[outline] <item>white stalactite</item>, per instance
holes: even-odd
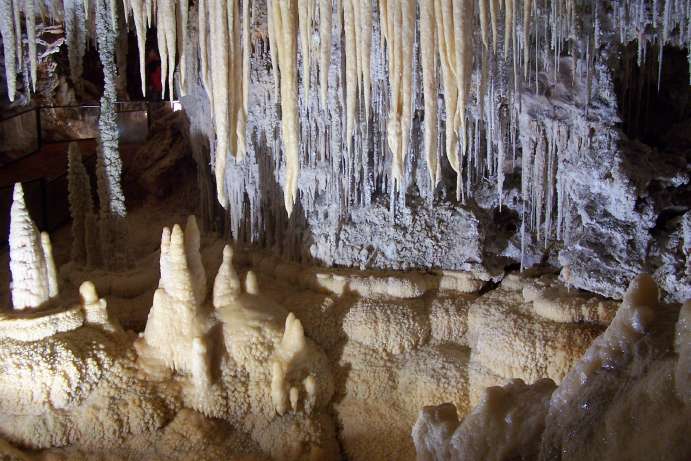
[[[12,0],[0,0],[0,32],[2,36],[4,55],[5,72],[9,101],[14,101],[16,90],[16,40],[17,40],[14,26]]]
[[[310,50],[312,26],[313,0],[297,0],[298,8],[298,19],[300,34],[300,43],[302,60],[303,84],[305,97],[307,98],[309,94],[310,84],[310,67],[311,55]]]
[[[165,99],[165,90],[167,82],[169,100],[173,101],[173,80],[176,62],[177,39],[176,18],[176,2],[173,0],[158,0],[156,5],[157,17],[157,39],[160,57],[161,57],[161,73],[162,99]]]
[[[142,95],[146,97],[146,38],[147,30],[146,19],[145,0],[131,0],[131,6],[136,32],[139,57],[139,63],[141,86]]]
[[[177,24],[179,28],[177,32],[177,53],[179,57],[179,73],[181,96],[186,95],[186,55],[185,50],[186,42],[186,38],[188,34],[188,18],[189,14],[188,7],[189,9],[188,0],[179,0],[177,9],[178,17]]]
[[[358,82],[359,80],[357,68],[357,48],[354,3],[360,0],[343,0],[342,4],[343,8],[343,22],[345,42],[345,53],[346,61],[345,65],[346,79],[346,107],[347,111],[346,116],[346,145],[348,149],[351,144],[351,138],[354,132],[357,103]]]
[[[328,99],[328,80],[331,57],[332,37],[332,0],[319,0],[319,24],[320,46],[319,74],[320,76],[320,99],[323,111],[327,109]]]
[[[27,36],[30,65],[30,71],[32,87],[32,91],[36,91],[37,75],[37,62],[36,39],[35,7],[33,0],[25,0],[23,9],[24,11],[25,21]]]
[[[236,133],[237,139],[237,151],[236,156],[238,161],[242,161],[246,155],[247,147],[246,136],[247,122],[249,107],[249,91],[250,69],[250,51],[251,47],[250,38],[250,22],[251,4],[250,0],[243,0],[242,13],[242,62],[241,85],[241,101],[238,108],[237,127]]]

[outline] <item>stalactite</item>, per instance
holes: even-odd
[[[210,37],[210,68],[213,98],[211,102],[213,111],[213,119],[216,133],[215,160],[215,175],[218,201],[224,208],[228,206],[225,182],[226,157],[229,149],[229,134],[230,126],[228,89],[229,59],[228,49],[218,44],[227,44],[229,40],[229,35],[226,11],[226,0],[209,0]]]
[[[209,63],[208,65],[209,53],[207,31],[207,2],[212,0],[199,0],[198,7],[198,31],[199,43],[200,69],[201,81],[209,97],[209,101],[213,101],[212,89],[209,74]]]
[[[144,0],[131,0],[130,6],[132,11],[136,32],[139,57],[139,65],[142,95],[146,97],[146,73],[145,69],[146,59],[146,33],[147,33],[145,5]]]
[[[361,63],[361,92],[364,96],[364,104],[366,112],[366,118],[369,120],[371,92],[371,68],[370,64],[372,49],[372,9],[370,0],[359,0],[360,4],[359,9],[361,18],[360,23],[361,33],[358,41],[358,45],[360,49]]]
[[[112,28],[111,11],[105,0],[96,0],[96,25],[99,56],[103,67],[104,81],[104,91],[101,100],[98,124],[97,153],[97,172],[99,204],[99,236],[101,240],[101,257],[105,266],[111,269],[121,269],[128,265],[127,251],[127,214],[124,195],[121,184],[122,162],[119,154],[118,141],[117,115],[115,110],[116,96],[115,84],[117,77],[117,69],[114,56],[118,30]]]
[[[14,23],[16,54],[17,64],[17,68],[20,69],[23,67],[24,61],[24,56],[22,48],[22,40],[21,17],[21,9],[20,0],[12,0],[13,14]]]
[[[313,0],[297,0],[298,8],[298,19],[300,35],[300,41],[302,61],[302,73],[304,92],[306,98],[309,95],[310,83],[310,67],[311,55],[310,50],[312,26]]]
[[[12,0],[0,0],[0,30],[3,42],[5,70],[9,101],[14,101],[16,90],[16,39],[13,17],[13,13]]]
[[[319,20],[320,48],[319,73],[320,79],[320,97],[323,110],[326,110],[328,102],[328,80],[331,57],[332,33],[332,0],[319,0]]]
[[[24,12],[27,35],[29,57],[30,63],[30,71],[32,87],[33,91],[36,91],[37,77],[37,62],[36,39],[35,6],[33,0],[26,0],[24,3]]]
[[[425,108],[425,125],[424,142],[425,156],[432,186],[436,185],[439,179],[437,175],[437,141],[438,137],[437,130],[438,125],[437,116],[437,90],[438,84],[437,79],[436,45],[437,39],[436,35],[435,8],[434,0],[420,0],[420,48],[423,78],[423,85]]]
[[[157,37],[159,52],[161,59],[161,85],[163,89],[161,97],[165,99],[165,89],[167,80],[168,93],[169,99],[173,101],[173,80],[176,62],[176,52],[177,46],[176,31],[176,2],[173,0],[157,0]]]
[[[359,78],[357,68],[357,63],[358,57],[356,36],[355,13],[354,3],[359,0],[343,0],[343,26],[344,30],[346,65],[345,63],[346,81],[346,106],[347,110],[346,121],[346,134],[345,138],[347,148],[350,148],[351,138],[354,133],[357,99],[357,92]]]
[[[188,0],[179,0],[177,8],[178,18],[177,24],[179,28],[177,32],[177,53],[179,57],[179,73],[181,96],[184,96],[186,92],[186,61],[185,44],[188,33],[188,16],[189,14],[188,7],[189,9]]]
[[[297,197],[297,180],[299,165],[298,153],[299,149],[299,125],[297,101],[297,42],[298,14],[296,0],[273,0],[273,23],[280,70],[280,88],[282,116],[281,118],[283,145],[285,159],[284,202],[287,213],[291,216]]]
[[[246,141],[246,132],[248,112],[249,96],[250,62],[250,50],[251,46],[250,39],[250,15],[251,9],[250,4],[250,0],[243,0],[242,13],[243,17],[242,24],[242,58],[241,81],[241,101],[238,108],[237,131],[237,152],[236,156],[238,161],[242,161],[245,157],[247,148]]]

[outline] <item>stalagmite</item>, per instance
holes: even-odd
[[[187,265],[189,269],[193,287],[194,296],[197,304],[203,303],[206,297],[207,285],[207,278],[200,251],[201,243],[200,233],[195,216],[190,214],[187,221],[184,234],[184,248],[187,259]]]
[[[240,294],[241,286],[239,277],[233,266],[233,248],[229,245],[225,245],[223,251],[223,258],[214,282],[213,289],[213,306],[217,309],[231,304],[234,298]]]
[[[436,185],[439,179],[437,175],[437,141],[438,137],[437,130],[438,125],[437,116],[437,89],[438,85],[437,78],[436,44],[437,40],[436,34],[435,11],[434,0],[420,0],[420,47],[423,78],[423,85],[425,109],[425,127],[424,142],[425,156],[432,186]]]
[[[10,218],[9,246],[10,268],[12,279],[10,286],[13,306],[15,310],[30,308],[35,308],[46,302],[50,297],[49,279],[44,250],[38,230],[32,220],[26,207],[22,185],[18,182],[14,187]]]
[[[297,180],[299,165],[299,122],[297,106],[297,10],[296,0],[273,0],[274,9],[273,14],[273,21],[275,40],[278,47],[278,55],[280,71],[280,86],[282,117],[282,134],[285,157],[284,204],[289,217],[291,214],[297,198]]]
[[[52,298],[58,295],[59,288],[58,287],[58,279],[57,272],[52,252],[52,246],[48,232],[41,232],[40,237],[41,241],[41,245],[43,252],[46,266],[46,270],[48,282],[48,290],[49,298]]]
[[[88,214],[93,212],[93,205],[91,195],[91,189],[89,177],[82,162],[82,155],[77,143],[71,143],[69,147],[68,156],[68,196],[72,221],[72,244],[71,257],[72,261],[83,264],[87,262],[86,222],[86,218]]]
[[[319,26],[320,48],[319,73],[320,79],[320,97],[322,109],[326,110],[328,102],[328,84],[329,70],[331,58],[332,32],[332,0],[319,0]]]
[[[226,158],[229,148],[229,131],[230,125],[228,87],[229,63],[229,56],[227,48],[218,44],[227,44],[229,40],[226,10],[226,0],[209,0],[210,36],[210,69],[213,98],[211,102],[216,135],[215,162],[215,175],[218,201],[224,208],[228,206],[227,195],[225,187],[225,178]]]
[[[2,37],[4,54],[5,72],[9,100],[14,101],[16,89],[16,39],[13,16],[12,0],[0,0],[0,30]]]

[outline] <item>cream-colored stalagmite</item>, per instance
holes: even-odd
[[[16,89],[16,40],[15,29],[13,19],[13,15],[12,0],[0,0],[0,33],[2,36],[4,55],[5,73],[8,92],[8,97],[11,102],[14,100]]]
[[[52,245],[48,232],[41,232],[40,236],[41,240],[41,245],[43,252],[46,266],[46,270],[48,285],[48,293],[50,298],[57,296],[59,292],[58,277],[52,251]]]
[[[332,34],[332,0],[319,0],[319,26],[320,48],[319,68],[321,105],[325,111],[327,107],[328,97],[328,79],[331,56]]]
[[[358,67],[357,63],[358,59],[354,3],[360,0],[343,0],[342,4],[343,8],[343,21],[345,45],[346,98],[346,145],[350,148],[350,140],[354,131],[357,101],[358,77]]]
[[[131,6],[137,37],[137,41],[139,57],[140,77],[142,94],[146,96],[146,74],[145,70],[146,56],[146,35],[147,31],[145,5],[144,0],[131,0],[130,6]]]
[[[437,39],[444,94],[444,98],[446,117],[445,133],[446,155],[452,168],[458,173],[460,171],[458,155],[458,140],[456,132],[456,119],[458,96],[458,91],[456,75],[456,62],[454,18],[452,0],[435,0],[435,19],[437,30]]]
[[[298,18],[300,34],[300,41],[302,60],[302,75],[305,98],[308,98],[310,85],[310,63],[311,59],[310,54],[310,50],[312,26],[313,4],[313,0],[297,0],[298,6]]]
[[[35,6],[33,0],[28,0],[24,2],[24,9],[25,21],[28,44],[28,48],[30,64],[30,71],[32,87],[34,91],[36,90],[37,76],[37,62],[36,39],[35,14]]]
[[[432,186],[436,185],[439,179],[437,175],[437,152],[438,128],[437,109],[438,87],[436,67],[437,67],[436,52],[437,39],[436,34],[435,7],[435,0],[420,0],[420,49],[423,79],[423,86],[425,110],[424,117],[424,147],[428,170]]]
[[[159,53],[161,57],[161,85],[164,89],[161,95],[163,99],[165,92],[166,79],[168,86],[168,95],[171,102],[173,98],[173,79],[176,61],[176,48],[177,50],[176,37],[177,33],[176,26],[176,2],[173,0],[158,0],[156,5],[157,15],[157,34],[159,49]]]
[[[273,0],[273,19],[274,33],[280,70],[280,84],[282,119],[282,129],[283,147],[286,161],[284,187],[284,200],[286,211],[290,217],[297,197],[297,179],[299,167],[299,125],[297,101],[297,37],[298,21],[297,0]]]
[[[242,160],[245,156],[246,152],[246,130],[248,113],[249,91],[250,55],[250,20],[251,4],[250,0],[243,0],[242,9],[242,58],[241,81],[241,101],[238,105],[237,128],[236,132],[237,138],[237,157],[238,161]]]
[[[227,45],[229,41],[228,25],[226,13],[226,0],[209,0],[210,44],[210,67],[212,91],[212,98],[211,102],[216,135],[215,158],[215,175],[218,201],[223,207],[227,207],[227,195],[225,187],[225,176],[226,158],[229,148],[229,99],[228,90],[229,56]]]

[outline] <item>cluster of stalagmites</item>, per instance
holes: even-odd
[[[28,447],[38,448],[121,439],[127,433],[135,435],[161,427],[170,412],[176,412],[184,405],[211,417],[225,419],[240,426],[267,453],[280,458],[298,459],[315,450],[331,450],[327,443],[320,440],[320,412],[331,399],[333,385],[328,362],[318,346],[305,337],[302,325],[295,316],[261,295],[255,274],[249,271],[243,284],[233,265],[233,252],[230,246],[223,248],[223,260],[210,291],[200,250],[200,235],[194,215],[189,217],[184,232],[179,225],[164,229],[161,241],[159,281],[144,332],[138,338],[131,332],[126,333],[109,311],[106,300],[99,297],[94,283],[85,280],[79,288],[80,302],[63,308],[70,295],[57,290],[58,278],[47,233],[39,234],[27,210],[21,186],[17,184],[12,207],[10,245],[11,292],[14,310],[0,315],[0,360],[3,364],[3,394],[0,400],[0,426],[5,437]],[[273,439],[271,433],[289,421],[274,421],[282,414],[299,425],[285,430],[291,433],[294,440]],[[117,409],[109,408],[112,394],[132,402]],[[46,420],[60,421],[49,430],[41,429]],[[172,381],[182,384],[175,392],[166,388]],[[161,386],[152,394],[152,382]],[[74,268],[65,266],[66,273]]]
[[[460,420],[455,406],[449,403],[423,408],[412,431],[419,461],[535,459],[544,460],[558,458],[570,460],[610,459],[615,460],[648,459],[654,453],[664,453],[668,459],[686,459],[691,452],[691,446],[676,434],[689,430],[691,375],[689,351],[691,332],[689,325],[690,300],[681,306],[660,304],[657,284],[648,274],[642,274],[632,281],[616,314],[606,330],[596,338],[557,386],[552,379],[540,379],[529,385],[521,379],[513,379],[503,386],[487,387],[476,407]],[[630,425],[631,417],[636,420],[635,428]]]

